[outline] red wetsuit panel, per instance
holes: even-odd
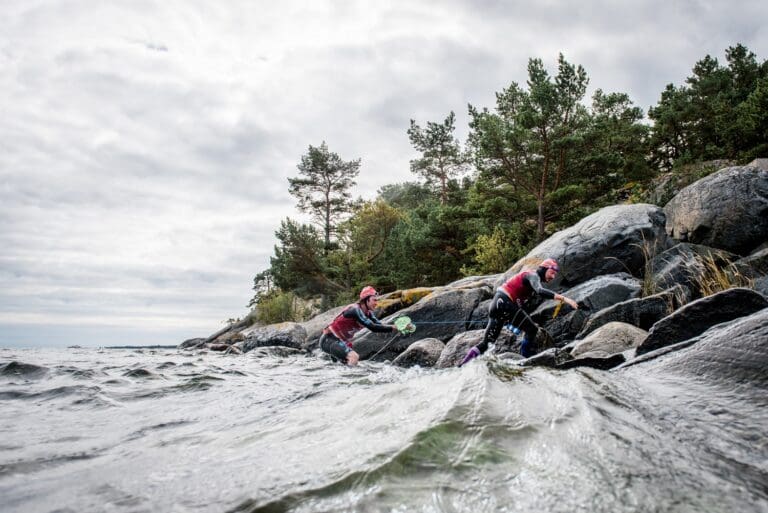
[[[514,301],[519,303],[525,301],[533,294],[533,289],[524,282],[524,278],[528,275],[534,273],[534,271],[522,271],[511,278],[500,287],[509,298]]]

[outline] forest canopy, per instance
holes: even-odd
[[[626,93],[596,90],[587,99],[588,71],[559,54],[553,74],[541,59],[529,59],[526,84],[513,83],[496,93],[495,106],[468,106],[469,134],[464,144],[455,137],[455,112],[448,112],[444,120],[421,122],[414,120],[403,130],[419,156],[410,162],[414,181],[383,186],[373,201],[352,200],[351,190],[365,159],[346,160],[322,143],[299,158],[298,176],[290,179],[290,191],[298,200],[298,208],[311,214],[316,224],[305,224],[285,218],[276,233],[278,241],[269,267],[254,278],[255,295],[249,306],[256,306],[262,322],[298,320],[311,313],[304,300],[313,300],[319,309],[349,302],[363,285],[372,285],[380,291],[444,284],[464,276],[502,272],[544,238],[606,205],[627,201],[640,201],[657,176],[691,164],[718,159],[743,162],[768,155],[768,61],[761,61],[741,43],[725,50],[725,63],[708,55],[694,64],[691,74],[682,85],[668,84],[646,116]]]

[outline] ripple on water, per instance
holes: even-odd
[[[97,374],[95,370],[89,369],[82,369],[77,367],[71,366],[55,366],[57,373],[61,374],[68,375],[75,379],[90,379],[94,378]]]
[[[16,474],[27,474],[36,472],[46,468],[63,465],[75,461],[87,460],[100,456],[100,451],[92,452],[81,452],[69,454],[56,455],[27,459],[18,460],[3,464],[0,464],[0,477]]]
[[[206,390],[212,387],[217,382],[225,381],[224,379],[208,375],[196,375],[184,382],[174,386],[175,389],[181,391],[187,391]]]
[[[123,372],[122,376],[127,377],[133,378],[154,379],[161,377],[161,376],[141,367],[137,368]]]
[[[0,366],[0,376],[11,378],[19,377],[27,379],[38,379],[43,377],[50,371],[47,367],[15,361],[12,361]]]
[[[180,420],[176,421],[166,422],[151,425],[139,429],[131,433],[126,437],[125,441],[132,441],[146,436],[152,433],[159,431],[171,429],[187,425],[192,423],[192,421],[184,420]]]
[[[101,389],[97,386],[71,385],[67,385],[45,389],[45,390],[32,392],[16,390],[6,391],[0,392],[0,398],[4,399],[41,400],[53,400],[72,395],[76,395],[89,397],[101,393]]]

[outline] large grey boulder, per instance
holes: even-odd
[[[554,348],[550,348],[526,359],[518,360],[516,364],[523,367],[529,367],[534,366],[554,368],[564,370],[579,367],[587,367],[605,370],[613,368],[625,362],[626,358],[623,353],[614,354],[610,354],[606,352],[594,351],[574,359],[568,352]]]
[[[739,259],[735,264],[740,267],[747,267],[751,269],[759,276],[768,276],[768,248],[764,248],[756,251],[746,257]]]
[[[768,158],[756,158],[748,164],[748,166],[753,167],[755,167],[764,170],[768,170]]]
[[[499,280],[502,274],[498,273],[496,274],[477,276],[472,276],[460,279],[450,283],[445,287],[454,288],[467,288],[484,287],[493,288],[494,284]]]
[[[600,276],[578,285],[566,291],[565,295],[579,303],[580,309],[575,311],[565,304],[561,307],[558,317],[553,317],[559,302],[552,300],[546,300],[533,312],[532,317],[539,325],[543,326],[556,342],[560,342],[573,339],[579,332],[591,314],[616,303],[638,297],[641,291],[641,284],[639,280],[626,273],[618,273],[610,275]]]
[[[443,342],[434,338],[428,338],[417,341],[412,344],[391,363],[394,365],[404,367],[411,367],[417,365],[423,367],[433,367],[436,363],[445,347]]]
[[[750,315],[711,328],[693,339],[679,344],[677,351],[661,355],[650,361],[647,360],[652,354],[631,361],[621,369],[633,373],[647,373],[651,372],[662,375],[679,374],[688,375],[713,386],[722,387],[733,392],[731,397],[752,401],[758,407],[768,406],[765,391],[768,386],[768,309],[763,309]],[[663,349],[657,353],[664,353]]]
[[[687,302],[687,291],[679,285],[657,294],[641,298],[635,298],[612,305],[593,314],[585,324],[575,338],[581,340],[595,330],[611,322],[620,322],[627,323],[647,331],[657,322],[665,317],[675,309]]]
[[[461,363],[467,352],[471,347],[476,345],[482,341],[484,330],[473,330],[461,333],[449,340],[442,352],[435,366],[437,368],[445,368],[454,367]]]
[[[675,171],[659,175],[657,178],[653,179],[649,185],[649,190],[646,194],[646,199],[648,203],[663,206],[667,203],[681,190],[692,183],[701,178],[727,167],[737,165],[737,162],[728,160],[721,159],[690,164],[676,169]]]
[[[300,349],[306,340],[306,331],[301,324],[289,322],[263,326],[254,326],[243,331],[244,340],[240,343],[243,351],[247,352],[259,347],[276,346],[282,346]]]
[[[768,171],[753,166],[736,166],[723,169],[690,185],[678,193],[664,208],[667,218],[667,234],[681,241],[705,245],[730,251],[744,256],[768,239]]]
[[[579,367],[586,367],[604,370],[612,369],[626,362],[627,360],[626,353],[611,353],[596,350],[585,354],[571,360],[565,361],[557,365],[556,368],[561,369],[569,369]]]
[[[641,284],[640,280],[624,272],[596,277],[567,290],[564,294],[589,310],[595,312],[618,302],[637,297],[641,294]],[[546,300],[534,311],[534,318],[538,316],[551,317],[559,302],[552,300]],[[569,308],[565,304],[562,308]]]
[[[637,349],[636,354],[639,355],[695,337],[715,325],[749,315],[755,312],[768,307],[768,299],[762,295],[750,289],[742,288],[734,288],[692,302],[684,306],[655,324],[649,332],[648,336]]]
[[[541,352],[532,357],[518,362],[523,366],[543,366],[561,369],[569,369],[579,367],[586,367],[607,370],[622,364],[626,361],[625,352],[638,346],[645,339],[647,332],[629,324],[618,322],[611,322],[596,330],[585,339],[571,344],[562,350],[550,349]]]
[[[469,289],[440,289],[430,294],[411,306],[383,319],[383,323],[391,323],[396,318],[402,315],[410,317],[417,329],[414,335],[405,335],[385,333],[379,334],[363,330],[356,335],[353,341],[354,347],[363,360],[375,355],[375,360],[392,360],[403,351],[415,340],[426,338],[436,338],[445,342],[458,333],[465,331],[471,315],[485,293],[481,288],[471,288]]]
[[[764,296],[768,297],[768,276],[766,276],[755,280],[753,287],[756,292],[760,293]]]
[[[574,357],[584,356],[595,351],[611,355],[623,352],[638,347],[647,336],[647,332],[630,324],[619,322],[610,322],[599,328],[593,332],[586,338],[576,343],[570,353]]]
[[[485,328],[487,325],[489,317],[489,310],[492,300],[493,299],[487,299],[478,303],[477,307],[473,311],[468,322],[468,330]]]
[[[622,272],[628,272],[634,276],[643,276],[646,253],[664,250],[669,246],[665,228],[666,219],[662,208],[650,204],[610,205],[583,219],[573,226],[556,233],[538,245],[514,265],[503,275],[505,280],[523,268],[535,266],[546,257],[556,258],[561,268],[561,273],[552,286],[556,288],[562,280],[571,286],[579,284],[597,276]]]
[[[184,341],[178,345],[177,349],[186,349],[195,348],[203,346],[206,342],[207,338],[192,338]]]

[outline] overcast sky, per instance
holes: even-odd
[[[493,108],[494,94],[514,81],[525,83],[527,59],[538,56],[553,71],[559,51],[571,62],[586,67],[591,89],[626,92],[646,113],[667,83],[681,84],[695,62],[709,53],[723,62],[725,48],[741,41],[762,60],[768,57],[768,1],[688,1],[611,2],[454,0],[426,1],[218,1],[0,0],[0,347],[31,345],[173,344],[218,330],[225,319],[246,314],[254,275],[268,267],[280,219],[298,215],[286,184],[308,146],[324,142],[345,160],[363,159],[355,194],[370,199],[382,185],[410,180],[408,161],[415,156],[406,134],[409,122],[442,121],[451,110],[456,111],[459,138],[467,135],[467,104]]]

